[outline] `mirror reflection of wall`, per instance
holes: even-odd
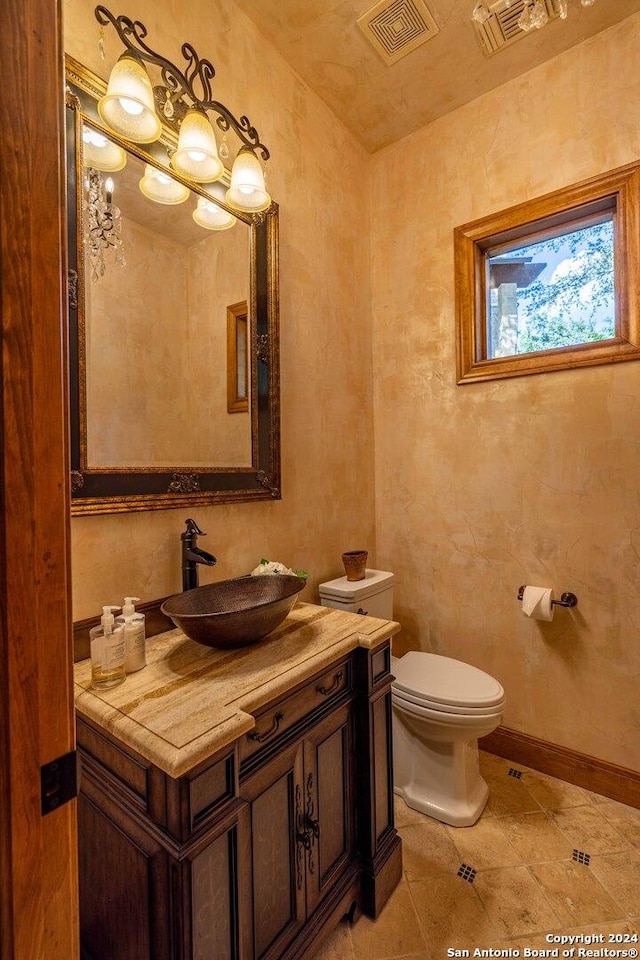
[[[227,407],[227,307],[250,299],[250,227],[225,212],[210,207],[189,190],[129,153],[123,168],[99,171],[90,179],[90,163],[100,150],[110,150],[118,167],[117,151],[125,152],[111,142],[101,147],[92,142],[97,134],[86,122],[83,131],[84,166],[83,217],[84,222],[87,455],[88,469],[130,469],[182,464],[195,467],[251,465],[250,402],[240,415],[231,416]],[[165,200],[149,199],[156,192]]]

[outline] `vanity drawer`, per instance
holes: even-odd
[[[222,803],[233,798],[234,794],[234,754],[232,753],[225,758],[210,766],[206,770],[190,781],[188,786],[189,796],[190,827],[192,830],[199,826],[219,808]]]
[[[93,762],[95,766],[108,772],[124,790],[129,797],[146,810],[149,800],[149,774],[150,764],[141,758],[137,759],[101,731],[88,724],[78,717],[76,724],[78,747],[82,758],[86,758],[86,762]]]
[[[384,679],[386,680],[391,670],[391,650],[389,644],[380,650],[371,655],[371,685],[373,686]]]
[[[269,745],[285,732],[289,730],[307,715],[335,701],[352,690],[352,661],[348,659],[334,665],[325,672],[307,683],[304,687],[255,715],[256,727],[243,737],[239,746],[240,759],[244,760],[262,748]]]

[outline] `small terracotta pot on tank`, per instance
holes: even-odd
[[[357,581],[365,578],[366,569],[366,565],[368,554],[367,550],[355,550],[353,551],[348,551],[342,554],[342,559],[348,581]]]

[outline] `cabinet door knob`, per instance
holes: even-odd
[[[302,832],[297,832],[297,840],[306,850],[310,850],[312,845],[312,838],[307,829]]]
[[[315,839],[319,839],[320,834],[319,821],[310,817],[307,814],[306,821],[306,825],[308,829],[312,835]]]
[[[278,730],[281,722],[284,718],[284,712],[278,711],[274,716],[273,722],[270,728],[266,731],[262,733],[258,733],[257,731],[253,731],[247,734],[247,739],[260,743],[262,743],[275,734]]]

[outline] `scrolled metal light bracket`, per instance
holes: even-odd
[[[166,99],[163,111],[169,121],[177,104],[184,104],[187,97],[187,105],[217,114],[216,123],[220,130],[225,132],[232,128],[244,145],[254,150],[259,150],[263,160],[268,160],[270,155],[266,146],[260,141],[259,134],[246,115],[241,116],[239,120],[220,102],[212,99],[211,81],[215,75],[215,69],[209,60],[200,58],[191,43],[183,43],[181,51],[188,64],[184,72],[170,61],[155,51],[145,43],[148,28],[139,20],[134,21],[123,15],[116,17],[102,4],[95,7],[95,17],[102,26],[113,25],[126,49],[135,57],[160,68]],[[194,83],[199,87],[202,95],[197,94]]]

